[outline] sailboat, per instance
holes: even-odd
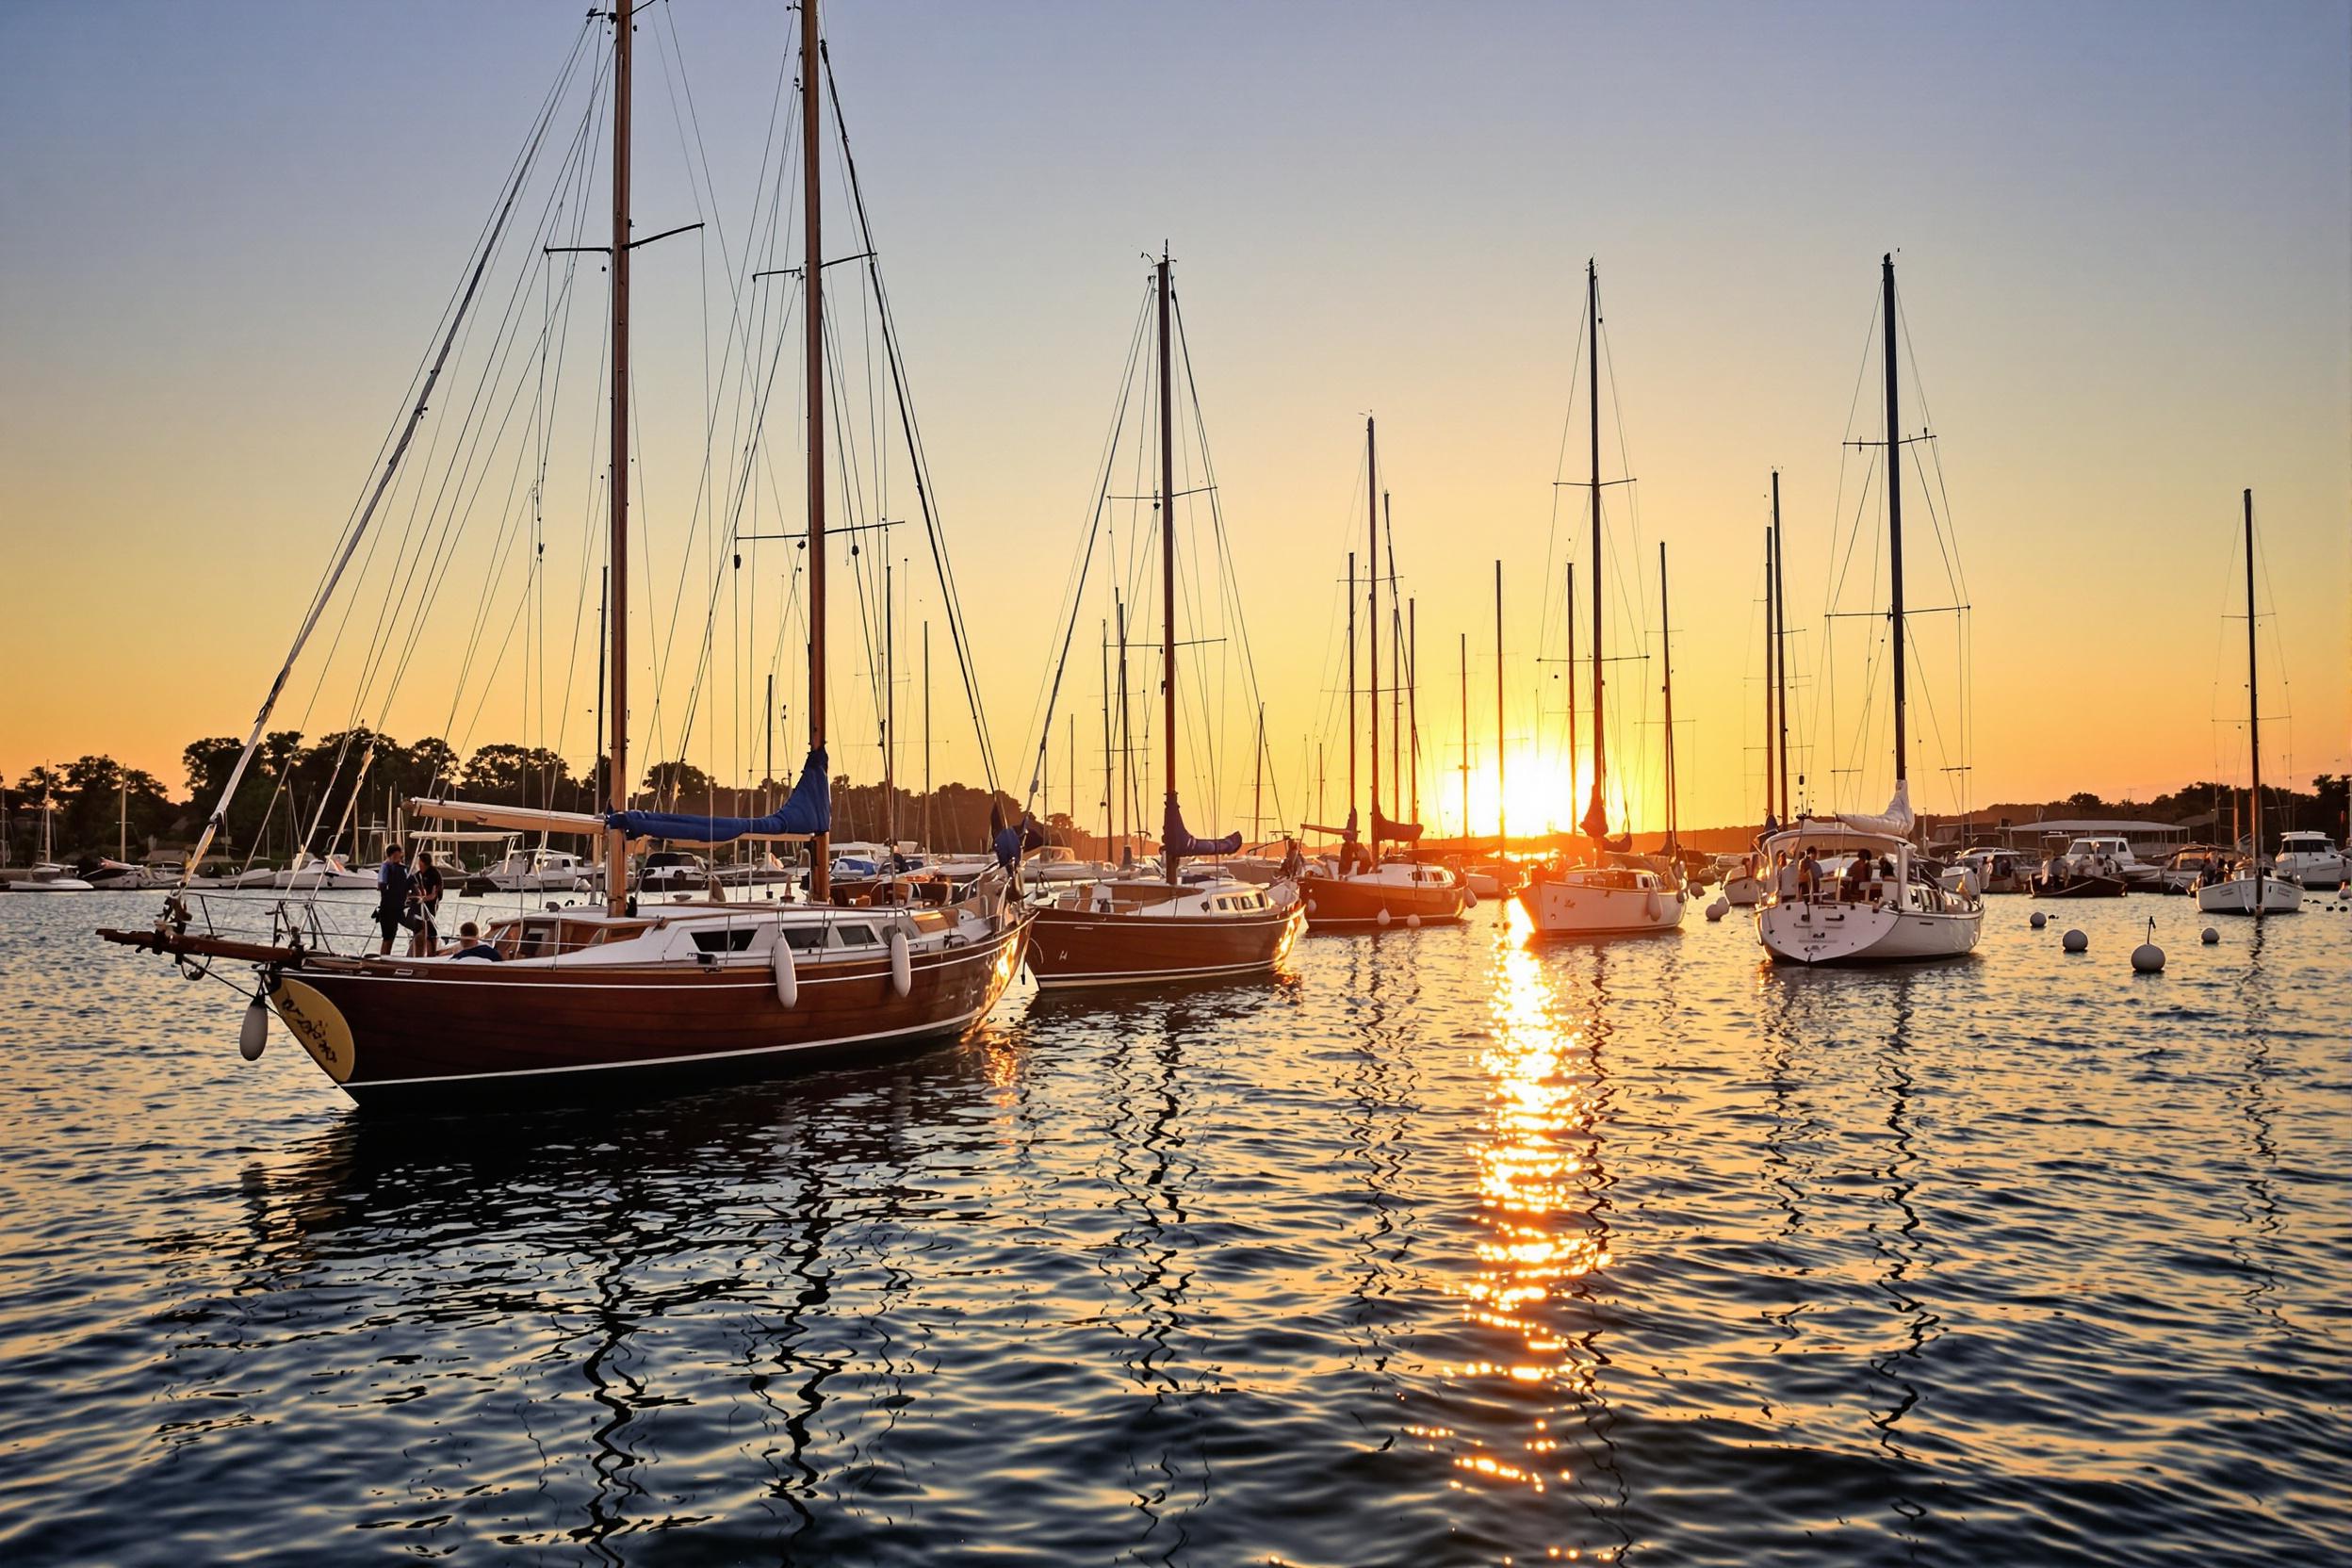
[[[1102,877],[1068,889],[1036,913],[1027,962],[1040,989],[1149,984],[1228,978],[1270,972],[1286,957],[1305,925],[1306,910],[1295,882],[1282,877],[1264,886],[1220,870],[1196,879],[1181,874],[1185,858],[1236,854],[1244,842],[1239,832],[1213,841],[1193,836],[1185,827],[1178,794],[1179,750],[1174,454],[1170,312],[1170,263],[1165,253],[1156,265],[1154,285],[1157,334],[1162,691],[1165,799],[1159,874]]]
[[[984,876],[961,902],[935,908],[834,906],[828,889],[830,791],[825,723],[825,342],[822,266],[800,268],[805,291],[809,752],[794,791],[775,813],[748,820],[629,809],[629,483],[607,484],[613,612],[608,617],[610,809],[599,815],[412,799],[410,813],[527,831],[602,837],[607,905],[547,910],[496,922],[485,936],[503,962],[337,954],[314,923],[274,920],[266,939],[213,930],[182,890],[149,930],[102,930],[107,940],[168,956],[183,966],[250,962],[257,979],[239,1046],[252,1058],[265,1048],[271,1011],[335,1084],[359,1103],[431,1104],[632,1086],[656,1078],[739,1073],[956,1036],[989,1012],[1019,967],[1030,923],[1002,873]],[[813,904],[665,903],[639,907],[622,875],[632,840],[708,843],[801,836],[810,843]],[[612,40],[609,474],[629,473],[629,306],[631,29],[624,19]],[[815,0],[801,0],[799,38],[804,259],[820,258],[821,84],[825,80]],[[337,579],[331,574],[258,716],[249,743],[188,863],[201,864],[262,736],[275,699]],[[466,315],[455,310],[406,430],[412,435]],[[380,500],[408,444],[401,439],[373,494]],[[373,499],[342,547],[346,563],[374,509]]]
[[[56,809],[52,793],[45,786],[41,803],[41,845],[39,857],[24,879],[13,884],[12,890],[20,892],[51,893],[95,890],[92,883],[74,874],[72,868],[54,860],[54,817]]]
[[[1588,261],[1588,393],[1590,426],[1590,512],[1592,531],[1592,796],[1581,825],[1593,846],[1597,865],[1540,867],[1517,894],[1539,937],[1608,937],[1651,935],[1679,928],[1685,903],[1679,876],[1631,858],[1629,835],[1611,838],[1605,793],[1607,776],[1602,551],[1604,547],[1598,403],[1598,301],[1596,263]],[[1667,733],[1669,792],[1671,795],[1673,731],[1670,708]]]
[[[1368,684],[1370,798],[1368,841],[1362,833],[1352,798],[1347,823],[1339,827],[1310,825],[1309,831],[1339,837],[1342,850],[1336,860],[1307,865],[1299,880],[1313,931],[1325,931],[1462,923],[1473,898],[1460,873],[1451,867],[1420,859],[1413,851],[1423,832],[1420,823],[1393,820],[1381,809],[1380,747],[1380,489],[1375,420],[1365,420],[1369,555],[1367,559],[1369,677]],[[1349,584],[1349,791],[1354,792],[1355,726],[1353,571]],[[1383,858],[1382,845],[1399,845],[1406,853]]]
[[[1786,646],[1783,623],[1785,608],[1781,590],[1784,560],[1781,546],[1779,476],[1777,468],[1772,474],[1771,521],[1766,535],[1765,560],[1766,628],[1765,649],[1765,725],[1764,776],[1766,806],[1762,836],[1769,839],[1790,809],[1788,798]],[[1759,848],[1723,882],[1723,897],[1732,907],[1753,907],[1766,896],[1770,862]]]
[[[1886,498],[1889,551],[1894,786],[1887,809],[1879,815],[1844,814],[1825,819],[1804,817],[1764,841],[1768,862],[1783,857],[1793,865],[1808,851],[1825,858],[1861,856],[1881,863],[1882,874],[1851,884],[1853,894],[1842,896],[1826,871],[1809,886],[1775,893],[1756,914],[1759,939],[1775,960],[1807,965],[1933,959],[1972,952],[1981,933],[1983,903],[1973,892],[1944,887],[1933,869],[1916,860],[1911,837],[1916,825],[1907,783],[1906,643],[1902,522],[1901,453],[1895,278],[1890,253],[1882,259],[1882,298]]]
[[[2303,890],[2298,884],[2273,872],[2265,874],[2262,862],[2262,813],[2259,734],[2259,692],[2254,581],[2254,541],[2251,488],[2243,495],[2246,554],[2249,741],[2251,775],[2249,852],[2226,877],[2211,882],[2200,882],[2196,890],[2199,912],[2262,916],[2299,912]]]

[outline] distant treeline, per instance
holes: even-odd
[[[487,803],[572,811],[599,809],[608,760],[601,757],[585,777],[551,750],[503,743],[483,745],[463,759],[438,737],[405,744],[363,729],[328,734],[308,744],[297,730],[268,733],[231,802],[220,854],[288,858],[317,823],[311,847],[320,850],[344,824],[343,848],[351,848],[352,828],[379,828],[394,807],[412,796],[440,795]],[[13,862],[28,860],[39,847],[43,799],[54,807],[54,851],[60,860],[112,855],[124,836],[134,858],[153,845],[190,844],[226,785],[243,743],[225,735],[196,741],[183,749],[184,791],[176,792],[154,776],[100,754],[24,773],[0,798],[0,827]],[[898,838],[924,837],[940,850],[979,850],[988,843],[991,804],[1010,818],[1020,811],[1011,796],[951,782],[930,792],[896,790]],[[638,803],[716,815],[760,815],[788,795],[794,779],[770,779],[742,788],[720,785],[690,761],[671,760],[650,766],[637,782]],[[832,792],[836,839],[879,839],[891,820],[884,789],[836,777]]]

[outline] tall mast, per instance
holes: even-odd
[[[1794,808],[1788,784],[1788,718],[1786,638],[1785,545],[1781,531],[1778,477],[1776,469],[1772,474],[1772,596],[1774,635],[1773,658],[1774,705],[1777,716],[1777,786],[1784,826],[1793,816]]]
[[[1767,823],[1779,823],[1774,794],[1776,669],[1776,597],[1774,590],[1774,537],[1768,526],[1765,543],[1765,580],[1764,649],[1766,661],[1764,674],[1764,728],[1765,749],[1762,766],[1767,808],[1764,815]]]
[[[1263,778],[1266,755],[1265,705],[1262,700],[1258,706],[1257,742],[1253,756],[1253,801],[1251,817],[1253,844],[1263,841],[1262,827]]]
[[[1891,626],[1895,762],[1895,780],[1899,792],[1907,787],[1906,699],[1906,645],[1900,474],[1901,440],[1898,397],[1896,301],[1893,266],[1890,252],[1883,257],[1883,347],[1886,418],[1886,478],[1891,588],[1889,620]]]
[[[1590,473],[1592,540],[1592,608],[1593,762],[1592,795],[1584,822],[1587,832],[1597,839],[1606,837],[1607,822],[1605,800],[1605,732],[1602,573],[1603,531],[1599,458],[1597,263],[1588,259]]]
[[[1163,588],[1162,632],[1165,785],[1164,823],[1173,821],[1177,810],[1177,710],[1174,629],[1175,576],[1171,394],[1169,261],[1165,249],[1157,268],[1161,494],[1160,506],[1161,560]],[[1178,857],[1172,844],[1163,843],[1162,858],[1166,880],[1172,886],[1179,881]]]
[[[1357,798],[1357,651],[1355,591],[1356,581],[1356,553],[1350,549],[1348,553],[1348,580],[1346,596],[1348,648],[1348,801],[1350,811],[1354,809]]]
[[[801,0],[801,79],[806,360],[808,550],[810,575],[808,677],[809,743],[812,753],[826,745],[826,568],[825,496],[825,374],[823,351],[823,265],[821,234],[820,52],[818,0]],[[810,893],[818,903],[830,901],[829,833],[819,833],[810,841]]]
[[[1374,420],[1367,415],[1367,548],[1366,566],[1367,598],[1366,641],[1369,660],[1366,694],[1369,715],[1370,817],[1367,839],[1377,861],[1380,840],[1380,790],[1379,710],[1380,693],[1379,650],[1380,631],[1380,606],[1379,490]]]
[[[1104,814],[1103,854],[1106,860],[1115,860],[1111,848],[1115,836],[1114,753],[1111,710],[1110,646],[1109,622],[1104,619],[1101,624],[1101,655],[1103,777],[1102,803]]]
[[[1668,849],[1677,848],[1676,787],[1672,676],[1670,613],[1667,584],[1667,555],[1665,543],[1661,541],[1658,547],[1660,560],[1661,658],[1664,668],[1665,777],[1667,826],[1665,842]]]
[[[1507,853],[1507,784],[1504,665],[1503,587],[1502,561],[1494,562],[1494,612],[1496,669],[1497,770],[1497,823],[1498,853]]]
[[[895,740],[894,605],[891,565],[885,551],[884,563],[883,604],[884,612],[884,694],[882,733],[884,759],[885,840],[894,852],[898,841],[897,805],[895,783]]]
[[[612,197],[612,395],[610,415],[608,574],[611,604],[606,654],[610,667],[608,809],[616,813],[628,809],[628,660],[629,332],[631,64],[634,0],[616,0]],[[606,898],[609,913],[622,915],[628,905],[627,836],[613,828],[606,834],[605,859]]]
[[[1119,837],[1123,841],[1132,841],[1134,826],[1131,808],[1134,802],[1132,730],[1129,700],[1126,621],[1125,604],[1115,587],[1114,602],[1118,632],[1118,708],[1119,737]]]
[[[2262,845],[2259,728],[2259,698],[2254,579],[2255,568],[2251,489],[2244,490],[2246,556],[2251,795],[2248,817],[2252,863],[2254,868],[2253,912],[2258,919],[2262,915],[2262,880],[2261,858]]]

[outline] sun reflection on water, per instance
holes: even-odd
[[[1489,1040],[1480,1057],[1487,1095],[1482,1135],[1474,1147],[1483,1235],[1476,1247],[1477,1266],[1463,1284],[1465,1318],[1498,1337],[1502,1359],[1474,1362],[1449,1369],[1457,1380],[1498,1382],[1518,1392],[1550,1391],[1564,1404],[1590,1408],[1597,1358],[1587,1340],[1569,1337],[1565,1300],[1587,1276],[1611,1263],[1608,1230],[1596,1212],[1595,1188],[1600,1184],[1595,1039],[1592,1029],[1563,1026],[1545,956],[1511,933],[1497,942],[1490,992]],[[1544,1492],[1574,1480],[1548,1416],[1537,1416],[1512,1454],[1478,1446],[1455,1454],[1456,1486],[1499,1484]]]

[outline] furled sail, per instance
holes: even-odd
[[[1241,848],[1244,836],[1238,831],[1215,840],[1195,838],[1186,830],[1176,797],[1172,793],[1167,797],[1163,826],[1163,854],[1171,863],[1185,858],[1236,854]]]
[[[1417,843],[1424,831],[1423,825],[1416,823],[1398,823],[1386,818],[1375,808],[1373,814],[1373,838],[1377,842],[1409,844]]]
[[[1916,819],[1909,801],[1907,780],[1899,782],[1885,812],[1877,815],[1840,812],[1838,820],[1856,830],[1900,838],[1908,838],[1916,825]]]
[[[718,817],[695,814],[646,811],[607,812],[602,818],[605,827],[635,837],[707,844],[730,842],[745,837],[788,834],[816,834],[830,831],[828,759],[824,747],[811,750],[792,792],[775,812],[757,818]]]

